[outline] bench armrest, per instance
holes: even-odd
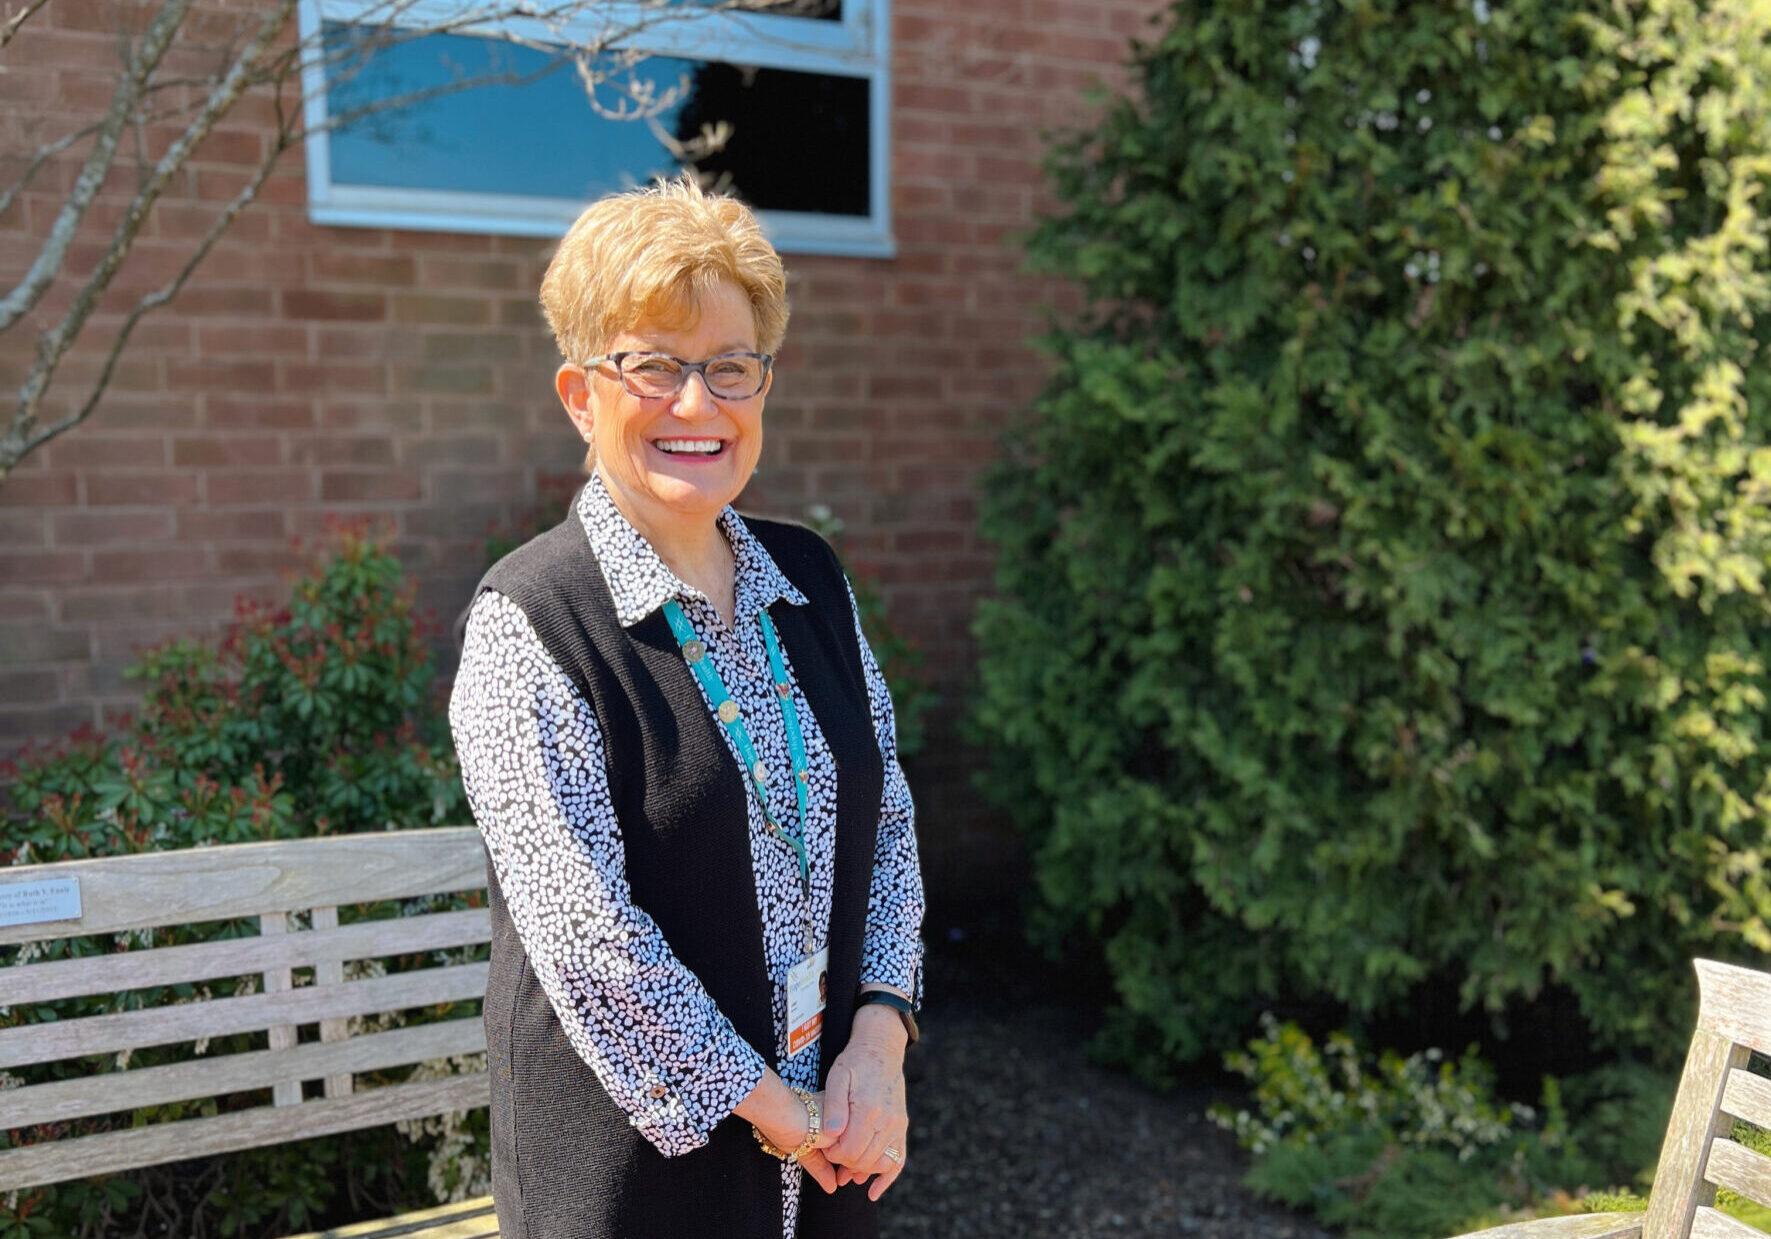
[[[1546,1218],[1504,1225],[1457,1237],[1457,1239],[1640,1239],[1646,1212],[1609,1212],[1605,1213]]]

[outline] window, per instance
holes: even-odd
[[[612,1],[556,31],[516,18],[491,31],[416,23],[428,5],[401,5],[390,33],[385,0],[303,0],[301,33],[311,53],[306,68],[310,215],[318,223],[558,237],[591,198],[673,172],[689,157],[702,172],[722,177],[757,210],[775,245],[787,252],[892,255],[887,168],[888,89],[885,0],[831,0],[816,13],[693,11],[693,0],[676,0],[678,9],[625,9],[626,28],[637,31],[594,68],[602,80],[592,101],[572,60],[550,50],[560,39],[587,42],[625,14]],[[693,149],[705,126],[723,128],[728,137],[711,151]],[[616,119],[637,100],[657,100],[648,119]]]

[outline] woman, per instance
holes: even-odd
[[[868,1236],[877,1233],[873,1205],[902,1171],[907,1151],[902,1054],[915,1033],[922,904],[910,799],[896,759],[890,699],[858,624],[848,586],[828,546],[801,527],[741,518],[731,509],[761,454],[763,409],[788,315],[784,271],[750,211],[685,179],[594,203],[569,231],[543,280],[541,301],[562,354],[555,390],[590,450],[591,474],[564,523],[506,557],[487,574],[470,612],[450,713],[467,792],[490,855],[493,949],[485,1012],[492,1079],[493,1188],[503,1238]]]

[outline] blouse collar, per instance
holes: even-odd
[[[710,602],[702,592],[682,582],[614,504],[599,476],[594,471],[578,497],[577,513],[603,573],[620,625],[629,628],[673,599]],[[729,504],[717,518],[735,557],[735,606],[738,615],[753,615],[779,599],[794,605],[807,605],[807,598],[793,585]]]

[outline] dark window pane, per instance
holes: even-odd
[[[809,18],[818,20],[841,21],[843,16],[843,0],[742,0],[738,6],[744,10],[775,15]],[[727,0],[680,0],[680,2],[699,4],[710,7],[731,7]]]
[[[694,72],[692,93],[678,114],[676,137],[686,141],[718,121],[730,122],[733,131],[723,150],[700,159],[696,165],[705,173],[729,173],[739,195],[756,208],[866,217],[870,202],[870,84],[864,79],[776,70],[749,70],[723,63],[703,63]]]

